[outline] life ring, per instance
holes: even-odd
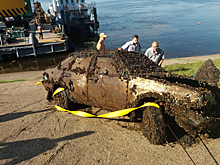
[[[79,5],[81,6],[79,7],[83,9],[84,7],[84,5]]]
[[[64,6],[64,10],[68,10],[68,6]]]

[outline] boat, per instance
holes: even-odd
[[[91,2],[91,4],[85,3],[85,0],[52,0],[52,4],[49,4],[49,7],[48,12],[52,17],[53,19],[52,24],[59,27],[63,25],[65,29],[65,32],[74,43],[78,42],[82,42],[96,40],[98,39],[98,34],[97,32],[99,27],[99,23],[97,19],[96,4],[95,2]]]

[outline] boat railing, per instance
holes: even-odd
[[[89,4],[83,3],[85,4],[78,4],[79,9],[84,9],[85,8],[90,9],[91,7],[91,5]]]

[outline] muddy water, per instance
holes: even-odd
[[[45,55],[42,55],[38,57],[32,57],[34,56],[22,58],[8,62],[0,62],[0,74],[3,73],[19,72],[24,71],[43,70],[44,70],[49,67],[55,66],[65,58],[67,57],[69,53],[65,52],[63,53],[57,53]],[[85,42],[83,46],[79,46],[75,47],[75,51],[89,50],[93,50],[95,47],[96,43],[94,42]]]
[[[35,57],[16,60],[9,62],[0,63],[0,73],[6,73],[15,72],[28,71],[39,70],[43,70],[51,66],[55,66],[56,65],[66,57],[68,53],[58,53],[60,54],[55,54],[49,55],[45,57],[41,57],[33,58]]]

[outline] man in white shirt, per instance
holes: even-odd
[[[164,61],[165,57],[164,52],[163,50],[159,48],[159,45],[157,41],[155,41],[152,43],[152,47],[150,47],[150,48],[146,50],[145,55],[151,60],[157,64],[159,65],[157,66],[161,66],[163,61]]]
[[[141,45],[139,41],[138,42],[139,36],[138,35],[134,35],[132,41],[127,42],[121,47],[117,49],[119,50],[123,50],[121,49],[125,50],[132,51],[140,52],[141,48]]]

